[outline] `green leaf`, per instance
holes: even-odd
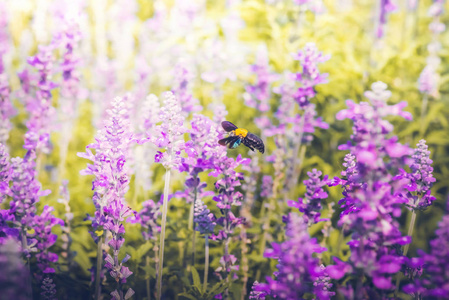
[[[198,273],[195,267],[192,266],[192,274],[194,286],[202,293],[203,292],[202,289],[201,281]]]

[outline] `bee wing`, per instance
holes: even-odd
[[[254,148],[261,152],[263,155],[264,151],[264,144],[263,142],[258,136],[251,133],[248,133],[246,137],[245,137],[243,141],[244,145],[250,148],[250,149]]]
[[[229,148],[230,147],[240,138],[237,136],[229,136],[231,137],[227,137],[219,140],[218,143],[223,146],[225,146],[229,144]]]
[[[221,124],[223,128],[226,132],[230,132],[238,128],[237,126],[236,126],[232,123],[228,121],[223,121]]]

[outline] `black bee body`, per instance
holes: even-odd
[[[256,149],[263,154],[264,152],[264,144],[262,140],[256,135],[249,132],[245,129],[239,128],[230,122],[228,121],[223,121],[221,125],[226,132],[229,132],[229,137],[225,138],[218,141],[220,145],[227,146],[231,149],[238,147],[242,143],[246,146],[253,151]]]

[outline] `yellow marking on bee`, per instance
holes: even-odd
[[[248,133],[248,130],[241,128],[237,128],[235,131],[235,135],[243,137],[246,137]]]

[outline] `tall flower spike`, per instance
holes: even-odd
[[[396,179],[406,179],[410,180],[406,187],[408,191],[402,195],[405,199],[405,205],[414,210],[423,210],[430,206],[436,198],[432,196],[430,190],[433,184],[437,180],[432,176],[433,169],[431,165],[433,161],[428,157],[431,155],[425,140],[420,140],[412,156],[413,161],[410,166],[412,172],[408,173],[402,169],[400,174],[394,177]]]
[[[38,71],[38,74],[35,98],[31,98],[26,104],[26,108],[29,112],[30,116],[26,124],[28,131],[25,136],[24,148],[30,150],[37,149],[47,153],[50,151],[50,126],[55,110],[51,103],[52,99],[51,90],[55,88],[56,84],[51,81],[54,57],[53,56],[54,45],[47,46],[40,46],[37,55],[28,59],[28,63]]]
[[[9,184],[11,171],[10,169],[9,158],[9,154],[7,151],[6,147],[1,143],[0,144],[0,204],[4,200],[9,190]]]
[[[411,284],[405,286],[404,291],[408,293],[420,293],[426,299],[444,299],[449,294],[449,271],[449,201],[446,202],[446,213],[441,221],[439,222],[437,230],[435,232],[436,236],[437,237],[430,242],[430,253],[419,252],[420,258],[424,264],[423,267],[424,275],[417,279]]]
[[[343,178],[334,178],[330,185],[338,184],[344,187],[343,198],[340,202],[344,209],[339,224],[352,233],[352,239],[348,244],[351,250],[351,255],[347,263],[335,259],[336,265],[328,267],[328,273],[334,279],[340,279],[347,273],[358,276],[354,287],[348,286],[348,292],[354,293],[354,297],[360,298],[367,294],[381,295],[395,287],[391,281],[394,274],[400,271],[404,259],[397,249],[411,242],[410,237],[402,237],[397,219],[401,212],[401,205],[403,201],[400,196],[405,184],[398,184],[394,178],[398,168],[404,165],[410,150],[407,146],[399,144],[396,137],[387,138],[393,130],[393,125],[383,118],[389,115],[398,115],[407,119],[412,118],[410,114],[401,110],[407,105],[403,102],[390,106],[386,102],[392,93],[386,89],[386,84],[379,82],[372,84],[372,91],[365,92],[365,96],[369,99],[371,103],[364,102],[357,104],[351,101],[347,102],[349,108],[337,113],[337,119],[349,118],[354,122],[353,131],[350,141],[343,145],[339,146],[339,150],[350,150],[351,154],[345,157],[345,165],[346,169],[342,174]],[[364,274],[366,280],[373,284],[362,284],[360,274]]]
[[[327,175],[321,180],[322,172],[315,169],[313,169],[312,172],[306,172],[310,179],[303,181],[306,186],[306,190],[305,199],[299,198],[298,202],[290,201],[288,202],[289,206],[298,208],[300,212],[304,213],[305,222],[309,224],[309,226],[324,220],[325,219],[320,219],[322,207],[321,201],[327,198],[328,194],[324,191],[322,187],[326,185]]]
[[[167,169],[178,169],[181,163],[181,152],[184,148],[183,134],[187,131],[183,125],[184,123],[184,118],[181,113],[181,107],[178,100],[172,92],[165,92],[164,95],[163,105],[160,110],[159,119],[163,122],[157,126],[157,135],[151,139],[160,148],[165,149],[165,152],[158,152],[155,157],[155,161],[162,164]]]
[[[257,290],[266,292],[272,296],[281,299],[302,299],[306,293],[313,293],[320,299],[330,299],[335,293],[325,289],[324,286],[325,269],[319,266],[319,259],[314,257],[313,253],[321,253],[327,250],[317,243],[316,239],[309,236],[307,229],[307,223],[305,223],[303,218],[296,214],[291,213],[287,218],[286,239],[282,244],[272,243],[272,248],[266,250],[264,256],[270,258],[276,259],[280,262],[277,266],[276,278],[267,277],[268,284],[260,284]]]
[[[157,150],[155,145],[151,143],[146,143],[141,146],[134,148],[134,157],[132,169],[134,170],[136,185],[142,187],[146,192],[152,187],[152,177],[153,173],[150,165],[154,162],[154,157]],[[153,94],[149,94],[142,103],[142,106],[138,113],[137,117],[139,126],[139,137],[143,138],[148,137],[153,137],[156,133],[156,125],[159,121],[159,117],[160,105],[158,97]]]
[[[179,101],[183,113],[186,117],[189,113],[201,111],[202,107],[199,105],[199,101],[193,97],[192,93],[189,89],[189,83],[193,77],[190,73],[185,67],[181,66],[177,66],[175,69],[174,87],[172,91]]]
[[[392,0],[380,0],[378,25],[377,26],[376,33],[376,37],[378,38],[382,38],[384,34],[385,28],[385,26],[387,22],[387,14],[393,12],[396,8],[396,7]]]
[[[56,225],[64,226],[64,222],[60,219],[55,217],[51,214],[54,210],[54,208],[46,205],[40,215],[35,215],[33,219],[33,228],[35,232],[32,237],[37,240],[37,248],[38,252],[36,255],[37,260],[37,264],[40,270],[45,274],[51,273],[55,273],[55,269],[50,264],[58,261],[58,256],[56,253],[50,252],[50,247],[55,244],[58,236],[51,232],[52,228]]]
[[[195,204],[194,217],[194,221],[197,225],[195,229],[196,230],[200,232],[200,234],[210,234],[214,232],[214,229],[216,224],[217,223],[213,222],[214,217],[213,215],[204,203],[204,202],[198,199]]]
[[[295,59],[301,62],[302,72],[295,74],[295,78],[301,85],[294,96],[295,99],[299,105],[299,106],[303,108],[309,104],[309,99],[313,98],[316,94],[314,87],[319,84],[326,83],[328,74],[321,74],[318,68],[318,64],[326,61],[331,57],[328,55],[324,55],[319,51],[314,43],[307,43],[303,50],[299,51],[298,54],[294,55],[294,59]]]
[[[12,105],[12,102],[10,98],[10,89],[7,75],[4,70],[3,71],[0,66],[0,143],[5,145],[9,137],[9,131],[11,130],[12,126],[10,118],[14,115],[15,111]],[[1,63],[1,57],[0,59],[0,65]]]
[[[165,234],[165,230],[168,207],[168,195],[170,191],[170,184],[171,170],[180,168],[182,160],[180,155],[181,151],[185,149],[185,145],[183,135],[186,131],[183,125],[184,121],[181,111],[181,107],[177,99],[172,92],[165,92],[164,97],[163,106],[160,111],[159,116],[162,123],[156,127],[156,136],[152,137],[152,141],[156,144],[157,147],[164,148],[165,152],[158,152],[155,157],[155,161],[162,163],[166,170],[165,176],[164,191],[161,226],[160,245],[159,259],[157,283],[156,282],[157,292],[157,299],[160,300],[162,296],[162,275],[164,254]]]
[[[92,219],[93,232],[91,232],[93,238],[98,243],[97,262],[96,293],[98,298],[100,291],[99,282],[102,263],[102,256],[103,230],[108,230],[113,234],[109,244],[113,251],[113,259],[108,253],[106,266],[110,271],[110,275],[117,281],[117,289],[113,291],[123,295],[122,285],[132,273],[123,265],[129,258],[128,256],[119,263],[118,256],[120,249],[124,242],[124,231],[123,221],[133,213],[124,203],[124,197],[129,187],[128,173],[126,163],[131,143],[135,142],[132,133],[128,131],[130,127],[125,106],[121,98],[117,97],[112,102],[112,109],[108,110],[109,118],[105,123],[103,129],[98,132],[95,143],[88,145],[85,153],[78,153],[78,156],[91,160],[94,164],[89,164],[85,170],[81,171],[81,175],[94,175],[93,186],[94,193],[93,200],[96,210],[95,215]],[[96,149],[95,156],[91,149]]]
[[[134,223],[140,223],[143,229],[142,233],[144,240],[156,240],[157,236],[161,229],[159,225],[157,224],[157,220],[161,213],[160,209],[161,203],[156,201],[156,203],[152,200],[148,200],[142,203],[143,206],[141,210],[135,217],[131,217],[127,219],[127,222]]]

